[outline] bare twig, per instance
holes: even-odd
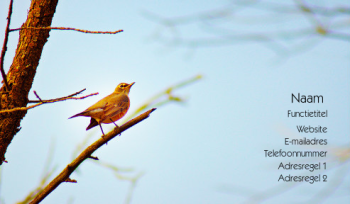
[[[82,142],[78,144],[73,152],[72,157],[72,159],[76,158],[79,154],[82,151],[87,147],[90,142],[91,138],[95,135],[93,134],[94,130],[93,129],[92,131],[87,133],[87,135]],[[77,169],[76,172],[78,171]]]
[[[76,183],[78,182],[74,179],[68,178],[63,182],[67,182]]]
[[[69,98],[77,95],[81,93],[87,89],[85,87],[83,90],[76,92],[67,96],[62,97],[54,99],[45,100],[41,100],[41,98],[39,98],[39,100],[29,100],[28,103],[41,103],[39,102],[45,103],[54,102],[58,100],[64,99],[65,98]],[[34,93],[37,97],[38,98],[38,97],[35,91],[34,92]]]
[[[133,173],[136,171],[132,168],[128,167],[122,167],[116,166],[112,164],[99,160],[100,161],[95,161],[94,163],[100,166],[110,170],[116,175],[116,174],[120,175],[122,173]]]
[[[123,30],[111,31],[92,31],[80,29],[68,27],[35,27],[20,27],[22,28],[10,29],[9,32],[22,30],[23,29],[30,29],[39,30],[43,29],[44,30],[71,30],[85,33],[96,34],[116,34],[122,32],[123,32]]]
[[[107,134],[102,138],[102,137],[96,141],[88,147],[75,159],[69,164],[66,167],[60,174],[45,187],[43,191],[38,194],[30,203],[31,204],[35,204],[40,202],[63,182],[65,182],[78,166],[93,153],[103,145],[112,139],[126,130],[140,122],[149,117],[150,113],[157,109],[153,108],[148,111],[129,121],[123,125],[118,128],[117,127]]]
[[[322,7],[311,4],[307,4],[303,1],[295,0],[295,5],[291,4],[275,3],[267,1],[230,1],[229,5],[224,5],[217,9],[176,17],[164,17],[148,12],[144,12],[145,17],[158,24],[150,39],[159,42],[168,47],[183,47],[188,48],[190,52],[194,52],[197,48],[213,46],[226,46],[241,43],[259,42],[260,44],[274,52],[279,56],[289,56],[305,52],[316,44],[309,44],[308,49],[299,49],[300,45],[304,46],[309,41],[320,41],[326,38],[332,38],[349,42],[350,36],[342,32],[350,26],[346,17],[350,14],[350,7],[346,6],[330,7]],[[292,27],[281,27],[275,30],[275,23],[299,20],[304,21],[304,15],[311,24],[304,27],[304,22]],[[260,9],[264,11],[260,14],[246,15],[241,14],[242,9]],[[199,29],[193,36],[186,26],[195,24]],[[289,18],[295,14],[296,18]],[[245,28],[238,26],[244,24]],[[261,26],[265,27],[261,31]]]
[[[95,95],[99,94],[97,93],[93,93],[88,95],[80,97],[65,97],[54,99],[47,100],[43,100],[43,102],[40,102],[34,105],[29,106],[25,107],[18,107],[11,109],[4,110],[0,110],[0,113],[5,113],[17,111],[25,111],[34,108],[43,104],[49,103],[60,102],[58,101],[63,101],[71,99],[77,100],[82,99]]]
[[[177,89],[181,88],[185,86],[193,83],[201,79],[203,75],[197,75],[195,76],[190,78],[168,88],[160,92],[149,99],[132,113],[127,117],[124,119],[125,121],[130,119],[142,111],[148,108],[153,107],[159,107],[166,104],[167,103],[172,101],[175,102],[183,102],[184,100],[179,97],[172,96],[172,92]]]
[[[9,28],[11,19],[12,10],[13,0],[10,0],[10,2],[7,19],[7,25],[5,31],[5,37],[1,53],[0,62],[0,67],[3,80],[6,87],[6,91],[8,91],[10,90],[9,87],[7,80],[7,78],[4,69],[4,60],[5,54],[7,50],[7,46],[8,38],[10,30]]]
[[[131,184],[129,188],[125,202],[125,204],[127,204],[131,203],[131,200],[137,183],[144,174],[145,173],[141,172],[136,175],[137,176],[131,177],[121,177],[120,175],[116,174],[116,176],[120,179],[128,180],[132,183]]]
[[[57,168],[53,168],[48,172],[46,172],[46,175],[44,175],[40,182],[38,187],[36,188],[25,197],[23,201],[16,202],[16,204],[26,204],[35,197],[35,195],[43,190],[43,189],[47,184],[49,180],[49,179],[52,175],[56,169]]]
[[[34,92],[35,96],[39,99],[39,102],[44,103],[41,98],[40,98],[36,92],[35,90]]]
[[[37,194],[43,190],[44,188],[49,182],[52,175],[56,170],[56,167],[50,167],[52,164],[55,147],[55,143],[56,142],[52,141],[50,146],[49,149],[46,160],[45,165],[42,172],[41,179],[37,187],[28,194],[22,201],[16,202],[16,204],[28,204],[36,195]]]
[[[95,160],[99,160],[99,158],[95,156],[89,156],[88,158]]]
[[[101,161],[96,161],[94,163],[111,170],[117,179],[122,180],[129,181],[130,183],[129,189],[125,200],[124,204],[129,204],[131,201],[132,196],[136,186],[136,184],[140,179],[143,174],[144,176],[144,172],[139,172],[136,174],[135,173],[136,171],[132,168],[121,168],[109,163]],[[135,174],[134,176],[125,176],[126,173],[130,174],[131,173]]]

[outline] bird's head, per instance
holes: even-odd
[[[114,92],[118,93],[122,93],[129,94],[130,89],[133,84],[135,84],[135,82],[134,82],[130,84],[126,83],[120,83],[116,88]]]

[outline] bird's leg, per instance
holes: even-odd
[[[113,124],[119,129],[119,126],[111,119],[110,119]],[[122,133],[117,134],[120,136],[121,134]]]
[[[100,123],[99,124],[99,125],[103,135],[102,134],[102,139],[105,135],[104,132]]]
[[[111,118],[110,120],[115,126],[119,128],[119,127]]]

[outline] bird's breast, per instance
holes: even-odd
[[[120,119],[125,115],[126,115],[127,112],[129,108],[129,103],[128,106],[124,109],[120,111],[116,111],[119,112],[115,114],[114,113],[112,117],[108,117],[103,119],[101,122],[101,123],[105,123],[107,124],[112,123],[112,121],[114,122]]]

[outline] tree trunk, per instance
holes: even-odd
[[[11,66],[7,74],[7,78],[9,87],[8,93],[2,93],[0,97],[0,109],[11,109],[17,107],[23,107],[27,106],[28,100],[28,95],[32,85],[44,45],[48,40],[50,29],[33,29],[33,28],[47,27],[51,26],[52,19],[54,15],[58,0],[32,0],[26,21],[22,26],[20,32],[19,41],[17,46],[16,53]],[[0,114],[0,166],[5,160],[5,153],[14,136],[20,129],[20,120],[26,115],[26,111],[17,111],[13,112]],[[5,90],[4,84],[1,88],[0,93]]]

